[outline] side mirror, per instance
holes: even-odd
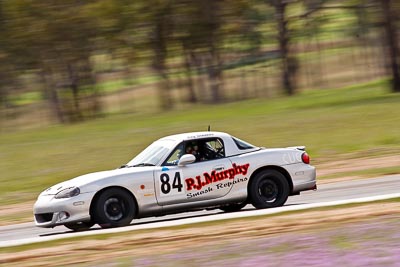
[[[190,154],[184,154],[180,159],[178,163],[178,166],[184,166],[192,163],[196,161],[196,157],[194,155]]]

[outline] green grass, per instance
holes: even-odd
[[[102,82],[96,85],[96,89],[100,92],[104,94],[111,94],[122,90],[131,87],[155,83],[160,80],[157,76],[154,75],[150,76],[146,76],[138,77],[130,79],[120,79]],[[39,102],[43,100],[43,94],[38,91],[33,92],[26,92],[17,94],[10,96],[8,100],[14,105],[19,106],[26,105]],[[83,88],[82,91],[83,91],[89,88]]]
[[[137,77],[130,79],[122,79],[109,81],[101,83],[97,85],[96,85],[99,91],[106,94],[117,92],[125,88],[135,86],[150,84],[159,81],[159,77],[152,75],[154,76],[149,76]]]
[[[400,117],[398,110],[400,99],[400,94],[389,93],[387,80],[338,89],[308,91],[292,97],[284,97],[272,99],[261,99],[215,105],[195,105],[179,110],[162,113],[155,112],[110,115],[99,119],[72,125],[58,125],[21,131],[10,129],[3,129],[0,138],[0,169],[2,173],[0,177],[0,199],[2,205],[33,200],[42,190],[55,183],[89,172],[115,168],[128,161],[151,142],[165,135],[188,131],[206,130],[209,124],[213,130],[228,132],[258,146],[279,147],[298,145],[306,145],[313,159],[319,161],[353,152],[365,152],[366,156],[371,151],[400,150]]]
[[[17,105],[18,106],[31,104],[39,101],[43,99],[42,93],[40,92],[25,92],[27,93],[22,93],[17,95],[11,96],[9,100],[13,105]]]

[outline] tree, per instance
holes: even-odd
[[[344,4],[336,5],[330,5],[332,6],[324,5],[330,0],[303,0],[309,3],[316,3],[310,7],[305,15],[307,16],[324,9],[335,9],[339,10],[346,9],[352,9],[359,13],[365,13],[365,10],[370,9],[377,9],[381,15],[379,20],[383,23],[380,23],[384,30],[384,38],[382,38],[386,49],[384,57],[387,59],[390,71],[392,91],[395,92],[400,92],[400,51],[398,34],[397,29],[397,19],[399,10],[399,6],[398,2],[392,0],[368,1],[367,0],[361,1],[348,1]],[[365,21],[363,21],[364,25],[360,26],[365,29]]]
[[[210,86],[211,103],[219,103],[222,99],[221,90],[223,82],[223,76],[221,50],[220,46],[224,37],[221,28],[226,19],[223,13],[227,7],[222,4],[228,1],[218,0],[206,0],[202,1],[192,0],[181,0],[176,7],[177,15],[179,23],[179,29],[176,29],[175,34],[180,42],[183,50],[185,71],[188,75],[189,101],[193,102],[197,101],[194,89],[193,81],[190,75],[194,71],[198,74],[206,73]],[[206,94],[206,92],[201,93]]]
[[[396,25],[396,10],[392,0],[381,0],[382,13],[384,30],[386,35],[387,57],[389,60],[390,69],[392,78],[392,92],[400,92],[400,69],[399,71],[400,64],[400,51],[398,43],[399,43],[398,35]]]
[[[10,52],[10,49],[13,45],[9,38],[9,32],[7,28],[7,16],[4,1],[0,1],[0,34],[2,38],[0,38],[0,107],[8,107],[10,104],[8,100],[8,95],[12,88],[17,82],[16,72],[15,67],[16,69],[15,61],[13,60],[13,56]]]
[[[295,58],[291,53],[289,45],[290,40],[290,36],[288,26],[289,20],[287,17],[287,5],[292,1],[280,0],[275,0],[271,1],[267,1],[274,6],[275,10],[275,14],[276,22],[278,30],[278,39],[279,49],[281,56],[282,80],[282,84],[285,91],[287,95],[292,95],[295,91],[295,77],[297,70],[297,62]]]
[[[171,13],[173,9],[171,1],[163,2],[165,1],[160,1],[157,6],[157,10],[152,17],[152,24],[151,38],[150,40],[153,51],[153,61],[152,65],[154,70],[157,72],[161,79],[159,86],[159,91],[160,101],[162,109],[167,110],[172,108],[173,104],[170,92],[171,87],[169,77],[167,71],[166,61],[168,56],[168,45],[170,41],[172,34],[173,23],[172,18],[172,13]]]
[[[197,98],[194,88],[194,81],[192,74],[204,75],[208,81],[209,89],[202,84],[202,79],[198,78],[200,88],[202,95],[210,95],[210,103],[220,103],[223,99],[224,73],[224,59],[232,52],[224,46],[233,42],[237,42],[243,37],[249,42],[257,42],[256,29],[247,21],[254,18],[249,18],[248,11],[253,7],[249,1],[239,0],[219,0],[215,1],[211,0],[200,1],[194,0],[180,0],[175,7],[175,16],[178,20],[176,24],[180,27],[176,29],[175,34],[181,45],[184,58],[185,73],[187,73],[188,95],[189,102],[196,102]]]
[[[96,32],[91,20],[85,14],[87,4],[79,3],[73,0],[44,2],[32,0],[17,0],[7,2],[7,8],[9,12],[8,23],[10,37],[13,41],[12,53],[17,57],[19,66],[25,69],[37,70],[41,75],[45,85],[44,94],[49,101],[51,107],[59,122],[64,122],[80,120],[87,116],[97,113],[100,109],[91,64],[91,58],[93,47],[92,41]]]

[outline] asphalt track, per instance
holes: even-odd
[[[88,231],[75,233],[62,226],[51,229],[34,227],[33,222],[0,227],[0,248],[59,239],[77,236],[81,236],[139,230],[142,229],[149,229],[201,222],[262,215],[271,214],[294,210],[302,210],[317,207],[323,207],[350,203],[374,201],[375,200],[400,197],[400,175],[393,175],[381,177],[324,184],[318,186],[318,190],[305,192],[298,196],[289,197],[288,201],[283,207],[271,209],[259,210],[254,209],[251,205],[246,206],[242,211],[233,213],[224,213],[219,210],[203,211],[184,213],[159,217],[153,217],[135,220],[131,224],[130,226],[111,229],[100,229],[97,225]]]

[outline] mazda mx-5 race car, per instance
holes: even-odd
[[[225,133],[217,132],[195,132],[168,136],[155,141],[129,162],[117,169],[87,174],[52,186],[40,194],[34,206],[34,216],[36,225],[40,227],[52,227],[63,225],[72,230],[83,230],[97,224],[104,228],[130,225],[132,219],[202,209],[218,208],[224,211],[238,211],[249,203],[258,209],[282,206],[290,195],[295,195],[303,191],[316,189],[316,172],[304,147],[277,148],[273,149],[257,147]]]

